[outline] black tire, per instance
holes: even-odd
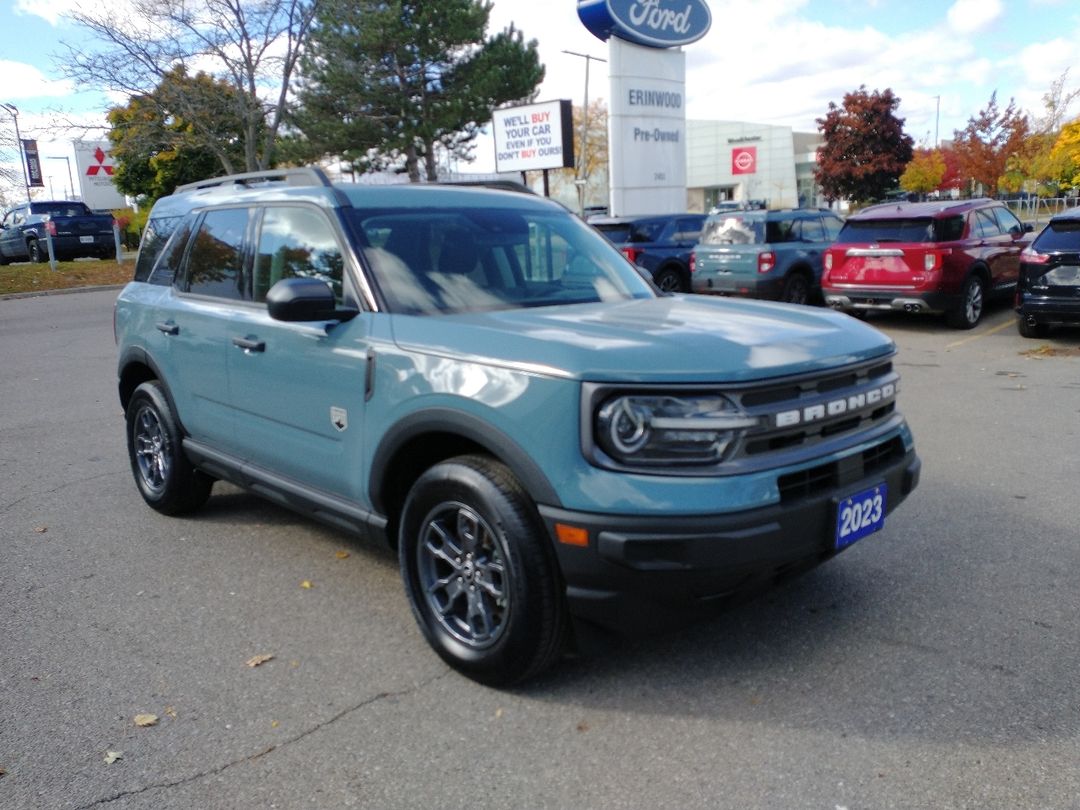
[[[809,279],[803,273],[796,271],[789,274],[785,279],[780,300],[787,303],[804,305],[810,303],[811,293],[811,287]]]
[[[0,253],[0,266],[5,266],[12,262],[12,258],[2,255],[4,254]]]
[[[205,503],[211,492],[213,479],[193,467],[183,452],[181,431],[160,383],[156,380],[141,384],[132,395],[127,408],[126,417],[129,458],[136,483],[141,495],[148,505],[165,515],[177,515],[195,511]]]
[[[47,260],[47,250],[42,250],[40,243],[37,239],[28,240],[27,246],[29,261],[35,263],[41,263]]]
[[[502,464],[486,456],[470,455],[443,461],[423,473],[411,489],[403,509],[399,539],[400,568],[409,602],[425,638],[444,661],[470,678],[492,686],[506,686],[533,677],[551,665],[563,650],[567,624],[563,588],[554,557],[533,502],[511,472]]]
[[[1018,316],[1017,321],[1017,326],[1019,334],[1025,338],[1033,339],[1040,338],[1044,338],[1049,335],[1050,329],[1047,324],[1037,323],[1033,325],[1027,324],[1025,316]]]
[[[662,292],[688,292],[688,286],[685,282],[683,276],[678,269],[670,266],[661,269],[654,277],[654,283]]]
[[[961,300],[959,306],[947,314],[947,321],[950,327],[960,329],[972,329],[977,325],[982,316],[985,306],[985,296],[983,283],[979,275],[970,275],[964,282],[961,292]]]

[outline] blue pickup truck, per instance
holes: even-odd
[[[110,214],[96,214],[81,201],[34,201],[19,204],[5,211],[0,222],[0,265],[20,261],[43,262],[49,259],[47,240],[51,238],[55,258],[70,259],[86,257],[107,258],[115,253],[115,241],[113,232],[114,220]]]

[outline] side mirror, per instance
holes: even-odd
[[[358,315],[358,310],[353,307],[337,308],[337,303],[332,289],[327,282],[313,278],[294,277],[280,280],[267,292],[266,301],[269,314],[273,319],[288,322],[335,321],[347,321]]]
[[[1024,226],[1024,231],[1025,233],[1029,233],[1034,231],[1034,227],[1033,224],[1029,223],[1025,223]]]

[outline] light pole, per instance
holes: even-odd
[[[606,63],[607,60],[593,56],[567,50],[562,50],[566,54],[586,59],[584,104],[582,118],[581,153],[578,162],[578,170],[575,184],[577,188],[579,200],[579,213],[584,218],[585,187],[587,182],[585,162],[586,158],[589,113],[588,104],[589,80],[590,64],[593,60]]]
[[[7,103],[0,103],[0,108],[2,108],[11,114],[14,120],[17,150],[24,180],[24,186],[28,202],[31,202],[29,182],[26,170],[25,158],[23,152],[23,146],[18,125],[18,109],[13,104]]]
[[[938,146],[939,140],[938,141],[939,131],[940,107],[940,103],[941,95],[935,96],[936,102],[935,136],[935,150]]]

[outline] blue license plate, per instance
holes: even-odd
[[[876,486],[844,498],[838,501],[835,540],[835,549],[842,549],[862,538],[883,528],[887,501],[887,486],[883,483]]]

